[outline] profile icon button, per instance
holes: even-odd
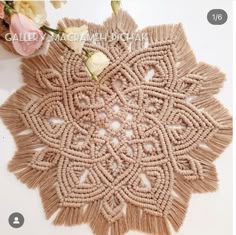
[[[8,221],[11,227],[16,228],[20,228],[24,223],[24,219],[23,215],[17,212],[14,213],[9,216],[9,217]]]

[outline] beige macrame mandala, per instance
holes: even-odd
[[[54,223],[61,225],[78,225],[82,223],[88,223],[96,235],[121,235],[130,230],[137,230],[152,234],[170,235],[170,224],[177,231],[180,227],[185,216],[191,193],[200,193],[216,191],[217,185],[217,177],[213,162],[231,141],[231,118],[227,111],[215,98],[224,80],[224,75],[216,68],[204,63],[197,63],[187,41],[181,25],[163,25],[146,28],[138,33],[148,35],[148,40],[140,41],[106,40],[86,43],[86,48],[92,51],[101,51],[109,57],[110,64],[99,77],[99,81],[94,81],[88,76],[79,56],[58,42],[52,45],[48,55],[23,60],[22,70],[25,86],[18,90],[1,108],[1,116],[15,138],[18,148],[15,156],[9,165],[9,169],[24,183],[30,187],[39,189],[47,218],[54,217]],[[118,17],[113,16],[101,26],[78,20],[64,20],[59,27],[88,25],[90,35],[97,33],[134,33],[138,27],[126,12],[121,12]]]

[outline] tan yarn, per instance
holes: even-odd
[[[9,164],[9,170],[15,173],[18,178],[30,188],[39,188],[47,219],[57,212],[54,223],[58,225],[76,225],[88,222],[96,235],[123,235],[130,230],[138,230],[149,234],[170,235],[170,224],[177,231],[180,227],[185,216],[191,193],[211,192],[217,190],[217,177],[213,162],[230,142],[232,133],[231,118],[227,111],[214,97],[218,92],[224,80],[224,75],[216,68],[204,63],[197,63],[187,41],[181,25],[164,25],[146,28],[138,33],[147,33],[149,42],[135,41],[102,41],[86,44],[86,48],[92,51],[101,51],[109,57],[111,63],[99,77],[99,82],[93,81],[88,76],[79,56],[66,48],[59,42],[52,44],[48,56],[39,56],[23,61],[22,69],[25,86],[16,92],[1,108],[1,116],[15,138],[18,149],[14,158]],[[131,17],[123,11],[117,17],[113,16],[101,26],[92,24],[79,20],[64,20],[59,27],[88,25],[90,35],[97,33],[134,33],[137,27]],[[155,71],[151,79],[145,79],[150,70]]]

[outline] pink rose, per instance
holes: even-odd
[[[24,15],[20,13],[16,13],[18,14],[13,14],[11,17],[10,27],[10,31],[12,39],[12,43],[14,48],[16,52],[23,56],[29,56],[33,54],[42,46],[43,40],[43,32],[40,30],[38,28],[33,21]]]
[[[4,19],[5,14],[4,13],[4,5],[0,3],[0,19]]]

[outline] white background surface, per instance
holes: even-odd
[[[232,91],[233,85],[232,66],[232,3],[228,0],[200,0],[196,1],[184,0],[123,0],[123,8],[127,10],[141,28],[150,25],[182,22],[184,26],[189,41],[198,60],[203,61],[217,66],[226,73],[227,79],[222,90],[218,96],[221,101],[232,113],[233,105]],[[15,151],[15,147],[14,140],[0,120],[0,235],[65,235],[92,235],[91,231],[87,225],[72,227],[56,227],[46,220],[44,214],[39,195],[37,190],[30,190],[7,171],[7,162],[12,158]],[[197,195],[193,195],[184,224],[178,234],[181,235],[232,235],[232,167],[233,151],[231,144],[216,162],[219,179],[219,190],[215,193]],[[78,18],[82,18],[92,22],[101,23],[111,14],[110,5],[110,0],[71,0],[65,7],[59,10],[55,10],[49,7],[48,21],[54,24],[63,16]],[[22,85],[21,77],[19,71],[19,60],[7,54],[0,50],[0,105],[18,88]],[[224,9],[228,12],[229,18],[228,22],[222,26],[213,26],[208,23],[206,19],[208,11],[214,8],[220,8]],[[25,218],[25,223],[23,227],[19,229],[13,229],[8,224],[8,216],[14,212],[19,212],[23,214]],[[127,235],[140,235],[143,233],[131,232]]]

